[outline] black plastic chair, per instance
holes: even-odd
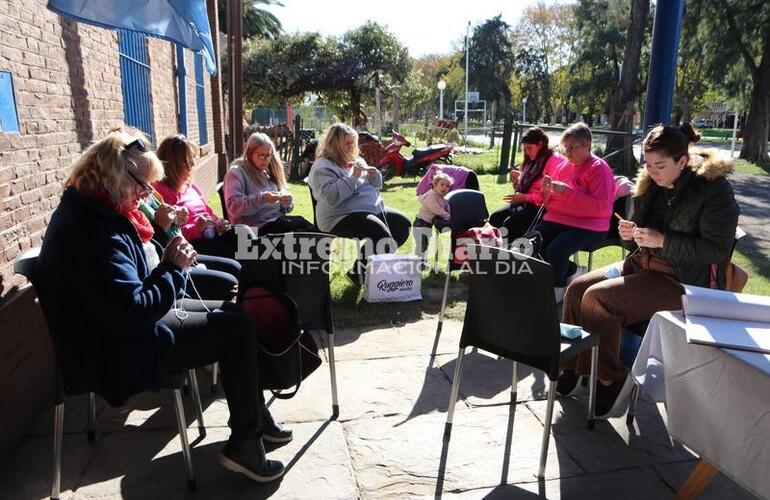
[[[88,421],[87,434],[89,443],[95,440],[93,425],[95,418],[95,396],[90,381],[65,382],[62,371],[62,367],[59,363],[57,334],[56,325],[48,319],[46,307],[50,298],[46,296],[40,284],[40,277],[37,266],[40,247],[35,247],[17,256],[14,265],[15,272],[24,276],[29,280],[37,294],[53,342],[56,361],[55,374],[55,406],[53,440],[53,465],[51,499],[58,499],[60,492],[62,450],[63,442],[64,404],[65,398],[88,393]],[[188,489],[195,492],[196,486],[189,443],[187,436],[187,427],[181,393],[184,382],[182,373],[173,373],[162,376],[161,387],[173,390],[176,416],[184,461],[186,469]],[[187,374],[196,407],[199,430],[199,439],[203,439],[206,435],[202,414],[202,408],[195,371],[191,369]]]
[[[443,325],[443,319],[445,310],[451,271],[460,269],[462,267],[454,263],[454,257],[456,242],[456,235],[461,232],[481,225],[489,216],[484,195],[476,190],[466,189],[454,190],[445,196],[450,206],[451,217],[450,222],[450,243],[442,301],[436,333],[432,350],[431,357],[435,357]]]
[[[328,340],[328,354],[331,383],[332,411],[333,419],[339,415],[339,410],[334,349],[334,328],[329,275],[331,243],[335,236],[326,233],[314,232],[298,232],[274,235],[267,235],[257,239],[256,244],[257,248],[276,248],[280,256],[281,273],[286,293],[297,303],[301,327],[308,332],[319,331],[326,335]],[[287,254],[284,250],[286,241],[283,237],[296,239],[297,243],[293,249],[297,255]],[[259,241],[271,240],[269,246]]]
[[[467,306],[455,369],[445,428],[446,439],[451,435],[452,421],[459,388],[463,361],[466,347],[474,346],[514,361],[511,389],[511,405],[516,404],[517,362],[543,370],[549,379],[548,398],[544,427],[538,477],[543,479],[545,468],[556,387],[561,362],[590,348],[592,358],[589,388],[588,429],[594,429],[594,410],[599,336],[583,331],[580,339],[571,341],[561,338],[557,307],[553,292],[553,279],[551,266],[545,262],[509,250],[477,245],[468,245],[471,270]]]
[[[225,182],[221,181],[216,184],[215,191],[218,193],[220,201],[222,214],[223,218],[229,219],[227,210],[225,197],[224,190],[224,183]]]

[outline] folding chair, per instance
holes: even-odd
[[[63,438],[64,404],[66,397],[88,393],[88,413],[87,436],[90,443],[96,438],[93,428],[95,417],[95,394],[91,390],[93,384],[89,381],[65,380],[66,366],[61,365],[60,347],[55,322],[49,320],[47,309],[53,299],[42,286],[37,266],[40,247],[35,247],[17,256],[14,265],[14,271],[26,277],[33,286],[44,314],[53,343],[56,360],[55,403],[53,442],[53,468],[51,494],[51,499],[58,499],[60,492],[61,468]],[[184,461],[186,469],[188,489],[193,492],[196,488],[196,484],[187,434],[187,427],[181,395],[181,389],[184,382],[182,373],[173,373],[162,376],[161,387],[173,390],[176,416]],[[200,439],[204,438],[206,434],[202,414],[202,409],[195,370],[191,369],[187,373],[196,408]]]
[[[466,311],[455,369],[444,434],[449,440],[460,381],[462,366],[466,347],[473,346],[512,360],[513,366],[511,404],[516,404],[517,362],[543,370],[549,379],[548,398],[542,442],[538,478],[544,476],[557,379],[560,373],[560,362],[591,348],[592,357],[589,395],[588,428],[594,429],[594,410],[599,336],[583,331],[581,338],[572,341],[561,338],[558,313],[553,292],[553,279],[551,266],[545,262],[504,249],[469,244],[471,274]]]
[[[221,209],[223,218],[229,219],[226,205],[226,201],[224,191],[224,183],[225,182],[221,181],[216,184],[215,190],[218,194],[220,199]]]
[[[431,358],[435,357],[442,328],[451,271],[462,267],[454,263],[454,257],[456,242],[455,235],[470,228],[479,226],[489,215],[483,193],[475,190],[461,189],[450,192],[445,198],[449,204],[451,213],[450,226],[451,236],[442,301],[437,329],[431,354]]]
[[[330,286],[329,263],[331,242],[334,236],[326,233],[299,232],[283,235],[266,235],[257,240],[258,247],[264,246],[264,239],[271,239],[271,249],[274,244],[280,255],[281,272],[286,292],[298,305],[301,327],[308,332],[319,331],[326,334],[328,341],[328,354],[331,383],[332,411],[333,419],[339,415],[339,410],[334,349],[334,329]],[[285,237],[293,237],[297,242],[293,249],[297,253],[289,258],[284,250],[286,241]]]

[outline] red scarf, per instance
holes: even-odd
[[[121,212],[130,221],[137,231],[141,241],[144,244],[150,240],[154,234],[154,229],[151,222],[141,210],[138,207],[133,209],[128,209]],[[101,202],[112,209],[116,209],[116,204],[105,190],[100,188],[94,193],[94,197]]]
[[[142,211],[135,207],[134,209],[123,212],[123,215],[125,215],[136,229],[143,244],[147,243],[151,239],[154,234],[154,229],[149,219]]]

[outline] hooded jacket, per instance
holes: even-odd
[[[725,289],[725,265],[730,259],[734,246],[739,210],[732,187],[726,177],[734,171],[733,162],[715,149],[691,149],[689,163],[674,184],[674,196],[664,222],[664,247],[652,250],[655,254],[668,260],[673,264],[681,283],[709,288],[712,264],[718,264],[717,284],[720,289]],[[631,220],[639,227],[647,227],[653,200],[658,196],[662,196],[665,189],[657,185],[642,166],[637,177],[634,193],[634,213]],[[632,251],[638,247],[633,241],[624,241],[624,246]]]

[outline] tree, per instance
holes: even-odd
[[[469,66],[469,80],[473,82],[475,87],[484,98],[493,102],[492,120],[495,124],[497,117],[497,109],[507,109],[510,103],[511,94],[509,84],[515,63],[515,59],[509,39],[510,26],[502,20],[500,14],[486,21],[475,28],[469,43],[469,49],[471,56]],[[467,54],[463,54],[460,63],[464,67]],[[494,133],[491,137],[492,146],[494,142]]]
[[[613,93],[608,121],[612,130],[630,133],[633,128],[633,118],[635,110],[635,102],[640,90],[639,77],[639,68],[642,49],[650,5],[649,0],[631,0],[631,5],[622,65],[620,69],[620,75]],[[605,151],[606,155],[625,148],[625,159],[622,170],[626,173],[632,174],[636,169],[634,162],[631,144],[627,137],[615,136],[608,136]]]
[[[721,66],[721,74],[725,75],[725,68],[732,61],[738,61],[750,78],[752,85],[747,119],[744,128],[744,144],[739,157],[766,167],[770,167],[770,158],[767,153],[768,137],[770,130],[770,4],[764,0],[704,0],[708,13],[706,18],[714,37],[719,37],[720,56],[712,66],[712,72]]]
[[[244,102],[248,104],[282,104],[291,99],[301,99],[307,93],[318,94],[323,102],[339,110],[343,107],[352,116],[355,127],[364,128],[367,120],[362,107],[363,99],[374,94],[374,84],[385,79],[395,85],[401,84],[411,69],[411,61],[406,50],[393,35],[375,23],[370,22],[345,34],[341,39],[323,37],[317,33],[306,33],[281,36],[273,40],[255,39],[246,41],[244,55]]]
[[[540,92],[543,97],[542,107],[547,121],[551,122],[555,102],[554,95],[554,82],[551,76],[561,67],[568,66],[573,59],[577,35],[573,19],[574,6],[565,4],[558,4],[547,6],[541,1],[525,10],[520,21],[512,33],[512,43],[517,51],[526,51],[528,57],[538,57],[543,74],[548,76],[542,79],[538,77],[537,81],[540,86]],[[556,102],[557,107],[566,104],[566,92],[562,85],[559,89],[560,102]],[[528,93],[528,104],[530,98]]]
[[[271,6],[269,5],[284,6],[279,0],[242,0],[243,4],[243,38],[261,37],[262,38],[275,38],[282,33],[282,25],[275,15],[259,6]],[[218,3],[219,17],[219,30],[223,33],[227,33],[226,25],[228,16],[226,11],[228,2],[233,0],[222,0]]]

